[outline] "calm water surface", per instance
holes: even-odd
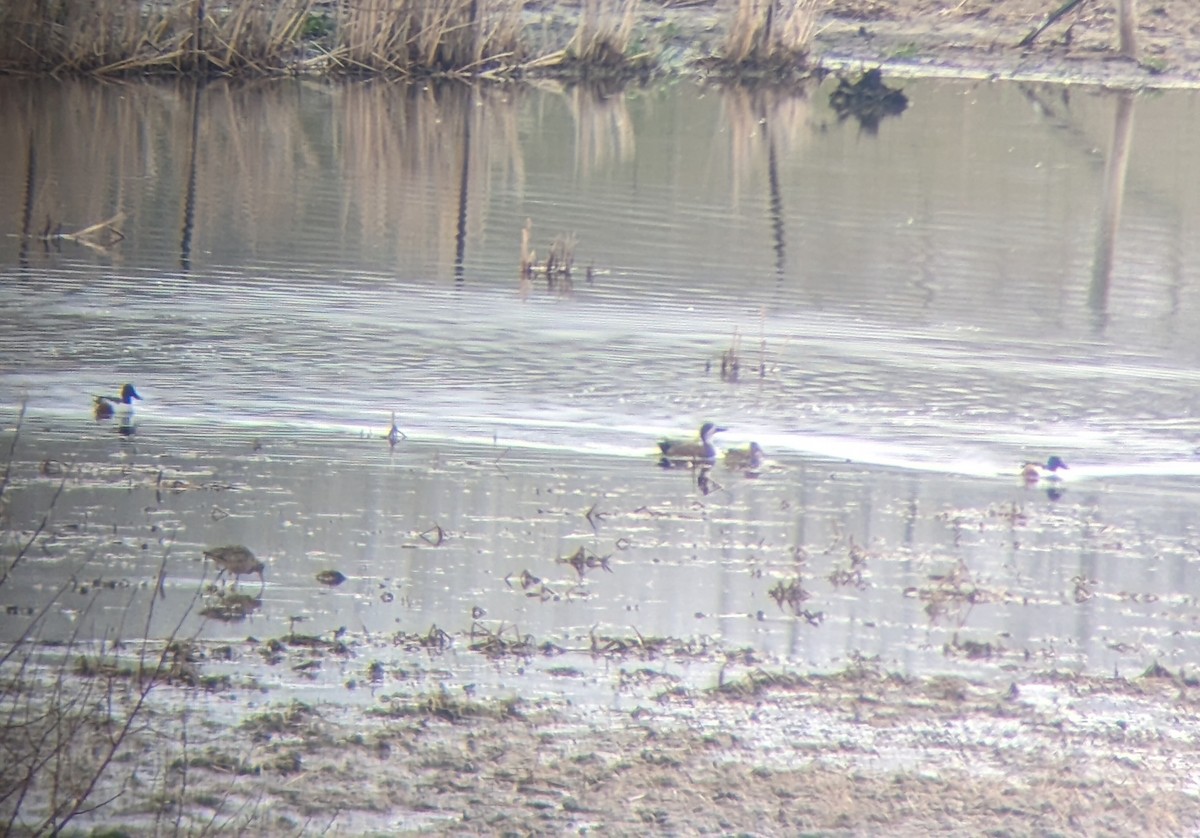
[[[955,671],[1043,663],[1112,671],[1197,662],[1196,536],[1200,296],[1192,230],[1200,221],[1196,94],[1129,97],[1011,84],[906,81],[910,110],[872,132],[829,111],[827,86],[792,96],[676,85],[612,95],[547,87],[478,88],[290,81],[233,86],[59,84],[0,79],[0,299],[0,400],[9,441],[20,402],[29,406],[8,493],[8,559],[35,530],[60,481],[39,471],[47,458],[75,467],[38,546],[0,590],[8,639],[69,574],[117,585],[71,593],[46,621],[44,637],[138,635],[158,566],[166,554],[168,596],[151,634],[172,627],[205,572],[202,546],[241,541],[271,560],[261,607],[243,623],[184,622],[207,637],[271,636],[301,617],[306,631],[468,631],[476,623],[582,649],[592,634],[666,636],[744,648],[802,667],[835,668],[862,654],[908,672]],[[762,443],[772,461],[759,475],[658,469],[651,452],[661,434],[690,435],[709,418],[726,426],[725,444]],[[539,261],[559,236],[576,242],[572,287],[518,279],[526,220]],[[141,391],[133,437],[90,419],[90,397],[130,381]],[[122,212],[124,240],[110,247],[30,240],[21,231],[77,230]],[[1053,453],[1072,464],[1066,482],[1051,492],[1021,486],[1015,465]],[[798,609],[777,605],[769,589],[797,579],[810,596]],[[582,548],[610,561],[582,577],[558,560]],[[352,578],[336,590],[315,585],[314,573],[333,566]],[[393,410],[409,439],[392,452],[382,438]],[[740,353],[739,380],[721,379],[722,352]],[[969,658],[966,642],[990,645],[991,658]]]

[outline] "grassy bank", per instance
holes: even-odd
[[[0,71],[11,73],[116,75],[120,74],[263,75],[279,73],[498,76],[508,77],[528,74],[613,75],[649,74],[664,68],[673,44],[688,40],[674,17],[690,10],[656,6],[640,9],[638,0],[586,0],[549,4],[534,10],[523,0],[305,0],[170,0],[158,3],[129,0],[72,1],[14,0],[0,7]],[[718,14],[719,32],[692,60],[712,73],[805,68],[819,0],[738,0]]]

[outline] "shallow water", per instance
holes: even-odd
[[[1,591],[4,637],[13,638],[67,574],[114,582],[71,592],[42,629],[45,638],[138,636],[163,555],[167,574],[151,634],[173,627],[205,572],[202,547],[242,541],[270,561],[260,607],[243,622],[184,620],[184,631],[229,638],[303,631],[515,630],[570,648],[589,648],[591,634],[688,637],[811,668],[837,667],[863,654],[907,672],[994,670],[1030,663],[1109,671],[1194,663],[1197,328],[1200,318],[1191,236],[1198,194],[1193,93],[1131,98],[1011,84],[906,81],[911,108],[873,133],[827,109],[828,84],[797,97],[674,86],[604,95],[548,86],[487,88],[286,82],[204,88],[0,81],[0,143],[15,164],[0,173],[0,395],[10,439],[18,403],[28,403],[7,514],[14,533],[33,533],[59,482],[38,470],[46,458],[75,465],[46,534]],[[724,444],[760,442],[772,458],[760,475],[657,468],[652,453],[661,434],[685,436],[709,418],[727,427]],[[539,260],[559,234],[577,238],[572,287],[518,281],[521,229],[529,218]],[[108,249],[21,239],[21,229],[80,228],[120,211],[125,240]],[[130,380],[141,392],[131,437],[90,419],[90,398]],[[1015,465],[1056,452],[1072,466],[1052,491],[1022,486]],[[798,579],[809,594],[800,616],[768,595],[774,584]],[[582,577],[559,560],[581,547],[610,561]],[[721,354],[737,345],[739,380],[721,379]],[[409,439],[392,451],[384,440],[392,410]],[[328,567],[351,578],[334,590],[313,582]],[[863,578],[840,579],[861,547]],[[521,588],[522,570],[547,587]]]

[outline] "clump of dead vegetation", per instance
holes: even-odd
[[[777,78],[781,75],[807,74],[815,67],[809,56],[820,13],[825,4],[824,0],[738,0],[720,55],[710,62],[712,69],[743,75],[770,75]]]
[[[385,706],[368,710],[372,714],[390,718],[431,717],[454,723],[477,719],[486,719],[497,721],[524,719],[524,702],[517,698],[494,701],[477,701],[455,695],[444,689],[438,692],[423,696],[410,698],[390,697]]]
[[[563,52],[560,68],[585,78],[625,76],[650,69],[654,63],[649,53],[644,52],[633,54],[631,50],[637,16],[638,0],[583,0],[580,18],[573,37]]]
[[[966,616],[974,605],[1002,600],[1005,594],[989,590],[978,584],[966,564],[961,559],[946,572],[929,574],[926,585],[907,587],[904,592],[905,597],[915,597],[926,603],[925,611],[933,624],[947,618],[954,620],[960,627],[965,624]]]
[[[812,595],[803,585],[799,576],[787,579],[780,579],[768,590],[768,594],[776,603],[780,609],[787,607],[794,615],[802,617],[812,625],[818,625],[824,620],[823,612],[814,612],[803,606]]]
[[[719,360],[719,373],[722,380],[728,383],[739,383],[742,379],[742,371],[744,355],[742,349],[742,337],[740,329],[735,328],[728,348],[722,351]],[[760,336],[758,350],[758,356],[756,361],[751,357],[751,372],[761,381],[768,376],[767,345],[765,336]],[[706,363],[706,372],[711,372],[712,364],[711,360]]]
[[[608,573],[613,573],[610,563],[611,555],[598,555],[581,546],[569,556],[557,558],[557,563],[568,564],[574,568],[581,579],[591,570],[599,568]]]
[[[126,238],[120,228],[125,219],[125,213],[117,213],[112,217],[80,229],[72,231],[65,230],[62,222],[56,222],[47,217],[42,230],[33,237],[47,249],[65,242],[78,244],[99,253],[108,254]]]
[[[535,279],[544,279],[547,290],[565,295],[574,290],[574,266],[577,237],[574,233],[557,235],[550,245],[548,255],[543,263],[539,261],[536,250],[532,247],[533,229],[532,220],[527,218],[521,234],[519,277],[521,294],[528,294]],[[587,283],[593,282],[593,266],[588,266],[585,273]]]
[[[867,577],[867,563],[870,556],[866,549],[856,543],[853,537],[850,537],[847,551],[849,562],[848,566],[836,567],[829,575],[829,581],[837,587],[852,587],[862,590],[868,586]]]

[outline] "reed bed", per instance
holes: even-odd
[[[675,24],[663,24],[661,11],[642,12],[638,0],[562,0],[526,13],[525,0],[106,0],[8,0],[0,6],[0,72],[109,75],[123,74],[258,75],[283,73],[425,75],[488,77],[538,73],[571,77],[628,77],[656,70]],[[712,71],[805,66],[819,8],[828,0],[735,0],[719,56],[694,59]],[[536,49],[530,46],[539,31],[551,38]]]
[[[379,71],[406,74],[422,72],[480,73],[518,66],[522,59],[519,41],[522,0],[339,0],[335,3],[306,0],[227,0],[217,3],[195,0],[149,4],[139,0],[93,0],[89,2],[46,3],[42,0],[11,0],[0,7],[0,70],[68,74],[197,73],[206,75],[287,72]]]

